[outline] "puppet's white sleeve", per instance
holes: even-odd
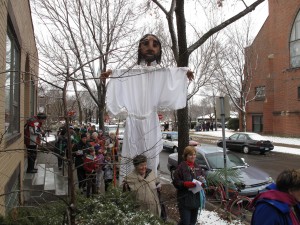
[[[107,103],[106,101],[107,109],[114,115],[116,115],[121,112],[121,109],[124,108],[124,102],[126,91],[122,89],[124,89],[124,85],[121,85],[124,81],[123,77],[126,77],[126,70],[113,70],[112,74],[108,83],[106,95],[106,97]]]
[[[169,68],[165,69],[162,75],[163,81],[159,84],[161,85],[160,90],[159,103],[158,105],[163,108],[167,108],[173,110],[174,110],[186,107],[187,97],[187,88],[188,80],[186,74],[189,68],[185,67],[179,67],[177,68]]]

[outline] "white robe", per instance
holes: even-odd
[[[157,176],[157,167],[159,163],[159,154],[163,148],[161,139],[162,137],[159,119],[157,114],[158,108],[166,108],[173,110],[185,108],[187,99],[187,79],[186,74],[189,69],[185,67],[171,68],[159,68],[150,66],[137,69],[119,70],[114,70],[108,84],[107,93],[107,108],[113,115],[117,115],[123,109],[127,110],[128,115],[126,122],[121,155],[120,176],[120,183],[123,179],[122,178],[130,173],[133,169],[132,159],[139,154],[147,155],[147,167],[153,170]]]

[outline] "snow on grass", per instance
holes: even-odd
[[[234,221],[230,222],[226,221],[219,217],[217,213],[213,211],[202,210],[200,215],[198,215],[198,221],[197,221],[199,225],[242,225],[244,224],[239,221]]]

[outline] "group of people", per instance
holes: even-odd
[[[195,128],[196,131],[209,131],[211,130],[212,132],[215,127],[215,124],[211,121],[203,121],[202,123],[198,124]]]
[[[99,193],[101,185],[104,182],[106,192],[109,186],[112,183],[117,162],[112,159],[118,160],[118,150],[116,134],[111,132],[108,136],[104,135],[102,130],[96,131],[95,125],[89,126],[75,127],[71,125],[69,128],[70,142],[72,150],[72,155],[74,158],[74,162],[77,173],[78,186],[81,193],[86,192],[86,196],[89,197],[94,194]],[[64,156],[65,158],[68,145],[67,131],[66,127],[61,127],[58,133],[58,137],[55,145],[58,161],[58,165],[59,169],[62,169]],[[116,158],[113,158],[114,154]]]
[[[205,175],[200,165],[195,162],[196,156],[196,148],[189,146],[184,149],[183,158],[184,160],[180,163],[175,172],[173,183],[177,190],[177,196],[179,212],[181,220],[180,220],[179,224],[185,225],[196,224],[199,210],[204,207],[204,194],[203,188],[206,184]],[[124,188],[134,193],[140,209],[149,211],[153,214],[162,217],[161,201],[159,195],[160,195],[161,187],[159,180],[153,171],[147,167],[147,157],[143,155],[136,155],[133,159],[134,170],[124,178],[123,184],[128,188]]]

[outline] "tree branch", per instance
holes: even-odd
[[[188,55],[189,55],[196,49],[200,46],[210,37],[214,34],[218,32],[229,25],[241,18],[252,11],[260,4],[266,0],[258,0],[244,10],[236,15],[227,20],[215,27],[211,29],[206,33],[196,42],[189,47],[187,51],[188,51]]]

